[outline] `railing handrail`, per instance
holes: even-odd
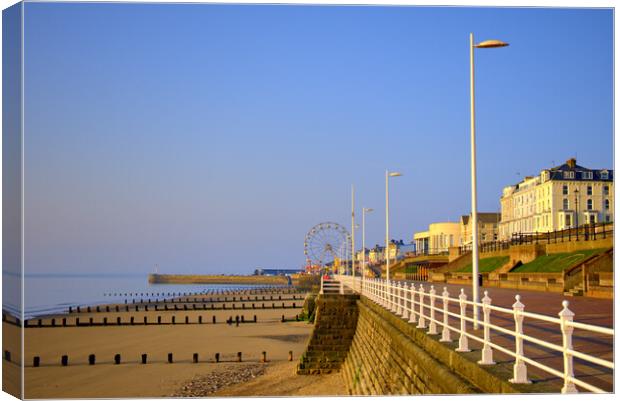
[[[441,294],[432,287],[427,291],[421,283],[418,289],[412,284],[380,279],[372,279],[338,275],[334,277],[348,287],[402,317],[413,323],[418,322],[417,328],[429,328],[428,334],[438,334],[436,326],[443,327],[441,341],[451,341],[449,332],[455,332],[460,336],[457,352],[469,352],[467,339],[483,344],[481,365],[493,363],[492,353],[493,349],[515,358],[515,365],[513,383],[528,383],[526,364],[535,367],[560,378],[565,382],[561,393],[578,392],[576,386],[592,392],[602,393],[606,391],[575,377],[573,373],[573,357],[609,369],[614,370],[614,362],[572,349],[572,331],[576,329],[607,335],[614,337],[614,329],[573,321],[574,313],[568,309],[568,301],[562,303],[563,308],[556,317],[525,311],[519,295],[515,297],[516,301],[512,308],[500,307],[492,304],[487,291],[481,302],[470,301],[462,289],[458,298],[451,297],[445,286]],[[560,371],[528,357],[524,353],[523,340],[550,350],[563,353],[564,370]],[[562,336],[562,346],[546,340],[523,333],[523,322],[525,318],[557,325]],[[490,320],[491,311],[513,316],[515,323],[514,330],[492,324]],[[515,351],[493,342],[490,333],[490,329],[514,338]],[[484,339],[467,331],[465,322],[482,325],[484,332]],[[477,307],[483,310],[484,320],[477,320],[467,315],[466,307]],[[460,321],[460,328],[450,326],[448,316]],[[450,304],[460,305],[460,312],[456,313],[448,309]],[[435,312],[443,313],[443,321],[436,317]]]

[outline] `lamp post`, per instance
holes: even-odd
[[[474,73],[474,48],[495,48],[508,46],[508,43],[497,40],[489,40],[474,44],[474,38],[473,33],[470,33],[470,96],[471,112],[470,116],[471,140],[471,194],[472,216],[472,289],[473,295],[472,300],[474,303],[473,309],[474,329],[478,329],[479,311],[477,304],[479,301],[479,284],[478,279],[479,269],[478,240],[477,192],[476,187],[476,157],[475,134],[475,96]]]
[[[385,245],[386,267],[386,279],[389,283],[390,274],[389,269],[390,262],[389,257],[389,189],[388,182],[390,177],[395,177],[402,176],[402,174],[398,172],[390,172],[386,169],[385,180],[385,185],[386,207],[385,211],[386,213],[386,228]]]
[[[362,208],[362,270],[361,274],[362,278],[362,282],[364,282],[365,278],[366,270],[366,266],[365,245],[365,214],[368,213],[372,212],[374,210],[371,208]]]
[[[579,240],[579,223],[578,225],[579,219],[579,191],[577,188],[574,190],[575,202],[575,212],[576,210],[575,217],[576,239]]]
[[[351,276],[355,277],[355,219],[355,212],[354,214],[355,198],[354,186],[352,183],[351,188],[351,220],[352,218],[351,225]]]

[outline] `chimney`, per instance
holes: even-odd
[[[576,164],[576,158],[571,158],[565,163],[571,168],[575,168]]]

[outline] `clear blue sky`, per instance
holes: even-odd
[[[350,184],[356,184],[357,204],[377,209],[367,220],[367,245],[383,241],[384,171],[387,167],[405,173],[391,186],[392,237],[410,241],[413,233],[436,221],[456,220],[470,210],[469,171],[469,31],[479,39],[499,38],[511,43],[507,48],[476,51],[479,211],[497,211],[502,188],[526,176],[576,155],[580,164],[594,168],[613,167],[612,52],[613,12],[609,9],[554,9],[189,5],[27,3],[25,10],[25,156],[26,272],[148,272],[156,262],[165,272],[249,272],[258,267],[296,267],[304,264],[303,241],[306,231],[318,222],[333,220],[350,227]]]

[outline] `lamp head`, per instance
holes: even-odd
[[[474,45],[475,48],[493,48],[504,47],[509,46],[509,44],[500,40],[496,40],[495,39],[491,40],[487,40]]]
[[[372,208],[364,208],[363,211],[367,213],[374,211],[374,209]]]
[[[401,176],[403,175],[399,172],[391,172],[387,175],[389,175],[389,177],[396,177]]]

